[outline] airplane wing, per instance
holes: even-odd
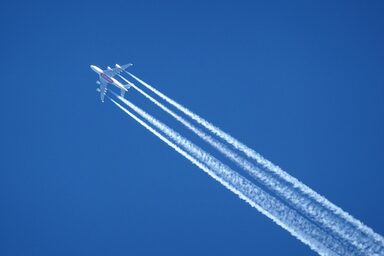
[[[129,67],[133,65],[134,64],[128,63],[130,64],[126,64],[121,66],[117,64],[115,68],[112,68],[108,67],[108,69],[103,71],[105,74],[111,77],[113,77],[119,74]]]
[[[103,82],[99,82],[99,88],[97,88],[97,91],[100,92],[100,98],[102,102],[104,102],[104,98],[106,94],[107,90],[107,83],[102,81]]]

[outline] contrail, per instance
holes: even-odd
[[[273,174],[287,183],[291,184],[292,189],[296,190],[296,193],[302,194],[301,199],[305,196],[313,201],[308,204],[301,205],[301,209],[305,208],[313,215],[318,215],[315,211],[318,205],[325,210],[317,219],[328,223],[328,226],[338,226],[342,229],[334,228],[330,228],[333,230],[340,230],[337,232],[345,235],[342,235],[357,247],[371,255],[375,254],[380,255],[384,255],[384,240],[382,236],[378,234],[358,220],[353,217],[304,184],[264,158],[259,154],[209,122],[199,116],[180,104],[165,95],[142,80],[130,73],[126,72],[128,74],[147,88],[188,116],[217,136],[222,139],[247,156],[255,160],[264,170]],[[330,223],[325,220],[330,218]]]
[[[221,143],[205,133],[177,114],[165,106],[136,86],[131,83],[132,87],[152,102],[185,126],[205,141],[229,158],[246,171],[259,182],[288,203],[297,210],[313,221],[322,226],[326,231],[333,232],[342,239],[347,241],[362,251],[366,251],[366,249],[358,245],[362,244],[362,242],[356,244],[357,239],[361,239],[359,232],[354,229],[349,223],[345,223],[345,221],[341,221],[336,218],[320,205],[306,197],[301,196],[291,185],[282,182],[272,176],[254,165],[237,154]],[[118,76],[127,83],[130,82],[122,76]]]
[[[342,242],[339,238],[329,234],[306,218],[295,211],[248,180],[185,138],[167,126],[151,116],[127,100],[115,94],[122,102],[137,113],[143,118],[166,135],[169,138],[186,150],[191,156],[208,168],[212,172],[208,172],[207,169],[203,169],[218,181],[258,210],[270,218],[275,222],[321,255],[364,255],[357,251],[351,246]],[[114,101],[113,102],[119,107],[132,117],[132,114],[123,107]],[[204,168],[200,164],[198,168]],[[212,176],[211,173],[216,174]]]

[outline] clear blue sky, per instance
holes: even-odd
[[[3,2],[0,9],[1,125],[0,212],[0,255],[315,255],[312,251],[177,154],[108,102],[102,104],[95,90],[97,75],[88,68],[91,63],[104,68],[115,63],[134,62],[132,72],[227,131],[380,233],[384,234],[383,170],[384,162],[384,4],[379,1],[149,1],[11,1]],[[166,122],[171,120],[132,90],[125,96]],[[169,123],[177,129],[182,128],[175,123]]]

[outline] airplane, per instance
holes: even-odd
[[[116,64],[116,68],[111,68],[108,66],[106,70],[103,70],[98,67],[94,65],[90,65],[90,68],[99,75],[99,80],[96,81],[96,84],[100,85],[98,89],[97,87],[97,91],[100,92],[100,98],[102,102],[104,102],[104,98],[106,94],[107,90],[107,85],[110,84],[114,85],[118,88],[119,88],[121,92],[121,96],[124,97],[125,93],[131,86],[129,83],[124,85],[113,77],[119,74],[129,67],[134,65],[130,63],[125,65],[119,66],[121,65]]]

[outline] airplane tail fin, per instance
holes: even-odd
[[[126,91],[126,90],[121,89],[121,97],[123,97],[123,99]]]

